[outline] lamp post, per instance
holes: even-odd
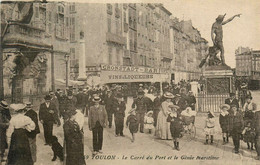
[[[68,86],[68,67],[69,55],[67,54],[63,57],[65,58],[66,68],[66,89]]]

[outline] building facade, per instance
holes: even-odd
[[[123,67],[124,66],[142,67],[141,71],[145,68],[160,69],[160,72],[164,72],[171,67],[172,54],[170,52],[170,47],[169,22],[171,13],[160,4],[119,4],[115,3],[111,4],[79,4],[71,3],[69,8],[74,10],[70,15],[71,25],[71,35],[74,41],[70,40],[71,44],[71,52],[70,78],[76,80],[80,74],[80,65],[79,61],[86,61],[86,70],[81,72],[86,72],[87,85],[93,86],[97,85],[99,80],[102,83],[112,83],[109,81],[102,81],[107,74],[102,74],[102,69],[101,64],[112,67],[117,66]],[[82,48],[80,48],[80,32],[84,32],[85,56],[82,55]],[[156,81],[154,77],[154,80],[148,79],[142,80],[148,82]],[[129,80],[118,80],[118,82],[126,82]],[[164,79],[170,78],[169,76],[165,76]],[[124,72],[120,72],[119,74],[127,74]],[[107,69],[105,71],[116,71]],[[141,80],[137,80],[135,81],[140,82]]]
[[[171,19],[171,26],[170,24],[171,30],[171,50],[173,53],[173,58],[172,67],[173,73],[172,77],[174,77],[175,82],[177,82],[183,79],[184,80],[196,80],[200,79],[202,72],[202,71],[199,67],[199,65],[201,61],[206,55],[208,47],[207,43],[209,43],[203,38],[202,38],[200,33],[197,29],[192,26],[192,24],[191,20],[187,21],[181,21],[180,22],[178,18],[175,18]]]
[[[14,102],[22,102],[25,100],[31,100],[46,93],[50,90],[55,90],[55,85],[56,79],[61,79],[63,82],[65,78],[65,73],[64,56],[69,53],[69,42],[68,11],[66,3],[28,3],[27,6],[33,8],[32,16],[29,23],[25,23],[17,21],[22,17],[23,11],[19,7],[20,3],[1,3],[1,23],[2,29],[7,28],[6,32],[2,31],[3,41],[3,57],[4,61],[3,65],[4,75],[4,90],[5,98]],[[11,21],[11,23],[7,25],[5,21]]]
[[[260,51],[258,50],[254,50],[246,48],[241,51],[239,51],[243,49],[239,48],[236,51],[236,76],[239,77],[243,77],[247,79],[254,80],[260,80]]]

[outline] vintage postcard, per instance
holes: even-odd
[[[256,165],[260,163],[260,94],[260,2],[256,0],[132,0],[104,0],[100,1],[88,0],[67,0],[63,1],[53,0],[1,0],[0,4],[1,18],[0,81],[0,165],[125,165],[129,164],[146,165],[191,164],[207,165],[240,164]]]

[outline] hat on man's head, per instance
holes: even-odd
[[[230,97],[235,96],[235,93],[230,93],[230,95],[229,93]]]
[[[181,95],[180,94],[176,94],[176,97],[181,97]]]
[[[222,104],[220,107],[220,109],[225,109],[223,108],[230,109],[230,105],[226,104]]]
[[[100,102],[101,100],[101,98],[97,95],[98,96],[93,96],[95,97],[91,100],[94,102]]]
[[[27,107],[25,106],[27,105],[20,103],[16,104],[11,104],[10,107],[12,109],[16,112],[22,110],[23,110]]]
[[[81,88],[77,89],[80,91],[83,91],[83,89]]]
[[[32,107],[32,103],[28,101],[29,102],[25,102],[26,106],[26,108],[31,108]]]
[[[49,95],[47,95],[43,98],[47,101],[49,101],[53,98]]]
[[[174,98],[174,95],[173,94],[169,92],[165,92],[165,94],[163,95],[166,99],[170,99]]]
[[[60,91],[62,89],[57,89],[57,91]]]
[[[69,90],[67,93],[68,96],[72,96],[73,95],[72,91]]]
[[[0,107],[7,108],[8,107],[8,103],[4,100],[3,99],[0,103]]]
[[[116,97],[119,98],[123,98],[123,97],[122,93],[117,93]]]
[[[55,95],[55,93],[53,91],[49,91],[49,95]]]

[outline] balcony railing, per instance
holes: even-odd
[[[18,23],[14,23],[9,25],[9,29],[6,34],[4,38],[4,42],[9,43],[15,42],[18,43],[29,43],[41,45],[43,44],[46,45],[50,44],[47,42],[49,41],[43,40],[45,31],[44,30],[30,25],[26,25]]]
[[[111,42],[123,45],[127,44],[126,43],[126,37],[120,36],[119,35],[108,32],[106,34],[106,40],[107,42]]]

